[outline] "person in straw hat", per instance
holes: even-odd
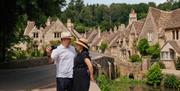
[[[61,44],[54,49],[51,48],[53,47],[47,47],[46,51],[48,55],[51,59],[51,62],[54,62],[56,65],[56,79],[57,87],[57,91],[72,91],[73,79],[73,70],[74,60],[76,53],[75,49],[74,47],[70,45],[71,39],[72,37],[70,32],[62,32],[61,35]]]
[[[89,91],[90,82],[91,81],[89,80],[94,81],[93,72],[93,67],[91,63],[91,58],[90,58],[88,49],[89,49],[88,43],[86,39],[85,38],[81,38],[76,41],[75,42],[75,46],[77,53],[78,51],[77,55],[74,60],[74,66],[73,71],[74,69],[73,78],[73,91]]]

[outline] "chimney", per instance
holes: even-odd
[[[72,30],[73,28],[73,24],[71,23],[71,19],[67,19],[67,28],[68,30]]]
[[[99,25],[98,28],[98,37],[101,37],[101,31]]]
[[[114,32],[117,32],[118,29],[117,26],[114,26],[114,30],[113,28]]]
[[[48,18],[46,22],[46,26],[49,26],[50,24],[50,18]]]
[[[134,9],[131,9],[131,13],[129,15],[129,25],[133,23],[131,22],[137,21],[137,15]]]
[[[111,28],[110,30],[110,34],[112,34],[113,33]]]

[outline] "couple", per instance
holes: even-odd
[[[48,47],[46,50],[48,55],[51,59],[50,61],[55,63],[56,65],[56,75],[57,91],[88,91],[89,89],[90,84],[90,80],[93,81],[94,81],[93,72],[93,67],[90,60],[89,52],[88,51],[89,47],[87,43],[87,40],[83,38],[79,38],[81,39],[75,41],[75,49],[74,47],[70,45],[71,39],[72,37],[70,32],[62,32],[61,35],[61,43],[57,48],[53,49],[52,47]],[[77,50],[77,54],[76,52]]]

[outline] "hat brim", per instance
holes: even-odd
[[[72,36],[69,36],[65,37],[61,37],[61,39],[73,39],[73,37]]]
[[[89,47],[79,41],[75,41],[75,43],[80,45],[88,49],[89,49]]]

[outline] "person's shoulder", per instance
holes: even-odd
[[[75,47],[71,45],[69,45],[69,48],[73,50],[75,50]]]
[[[62,49],[60,45],[58,46],[54,49],[53,48],[52,52],[58,52],[58,50]]]
[[[87,51],[83,51],[82,54],[85,55],[89,55],[89,52]]]

